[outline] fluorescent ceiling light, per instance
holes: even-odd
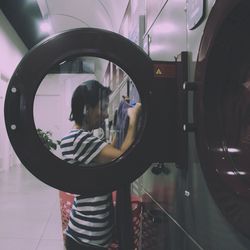
[[[52,32],[52,28],[51,25],[47,20],[43,20],[40,24],[39,27],[40,25],[40,30],[41,32],[50,34]]]

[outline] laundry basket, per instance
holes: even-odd
[[[141,216],[142,206],[141,201],[139,197],[131,196],[132,212],[133,227],[134,235],[134,250],[139,250],[140,241],[141,229]],[[62,233],[63,231],[64,232],[68,224],[70,213],[73,203],[74,199],[74,196],[75,195],[61,191],[59,192],[60,204],[61,215],[62,229]],[[109,248],[109,250],[117,250],[120,248],[116,239],[113,239],[113,241]],[[65,240],[65,234],[63,233],[63,236]],[[114,201],[114,207],[115,205],[115,199]],[[115,195],[112,196],[115,197]]]

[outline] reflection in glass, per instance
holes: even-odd
[[[243,175],[240,173],[249,172],[249,163],[250,159],[249,155],[250,147],[249,148],[250,142],[250,111],[249,107],[250,99],[250,68],[247,63],[243,64],[240,70],[237,81],[225,88],[224,98],[222,104],[222,113],[224,129],[225,139],[225,147],[223,151],[227,152],[232,162],[237,173],[238,174]]]
[[[39,137],[44,145],[54,154],[59,158],[63,158],[60,143],[70,130],[82,128],[92,133],[95,137],[117,147],[120,146],[115,139],[117,135],[117,113],[121,102],[125,102],[132,108],[140,99],[138,92],[133,82],[123,70],[115,64],[104,59],[93,57],[78,57],[65,60],[54,66],[43,79],[36,93],[34,104],[34,117],[35,123]],[[86,113],[84,123],[76,124],[76,121],[72,120],[72,114],[71,105],[73,93],[80,86],[91,80],[98,81],[105,88],[109,89],[110,93],[106,97],[98,96],[98,108],[94,109],[94,104],[88,104],[78,108],[82,114]],[[90,85],[86,84],[87,90],[85,94],[92,95]],[[87,98],[93,99],[93,96],[87,96]],[[89,127],[85,122],[90,122]],[[97,119],[93,125],[93,119]],[[88,165],[91,162],[87,161]],[[71,122],[70,118],[71,113]]]

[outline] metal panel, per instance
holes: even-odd
[[[185,4],[185,0],[179,0],[175,1],[168,1],[165,6],[159,14],[152,27],[147,31],[146,35],[149,35],[149,52],[150,56],[153,60],[166,61],[174,61],[177,56],[182,52],[180,51],[186,51],[187,46],[186,35],[186,27]],[[145,36],[144,42],[147,43],[146,38],[148,37]]]

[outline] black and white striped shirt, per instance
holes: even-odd
[[[82,244],[86,243],[92,245],[103,247],[107,247],[111,240],[113,223],[113,215],[112,194],[111,193],[100,196],[85,198],[80,195],[75,195],[74,203],[71,210],[69,223],[65,233],[79,243]],[[71,130],[69,134],[62,139],[60,145],[63,159],[72,164],[77,163],[89,164],[98,153],[105,147],[107,143],[94,136],[92,132],[87,132],[81,129]]]

